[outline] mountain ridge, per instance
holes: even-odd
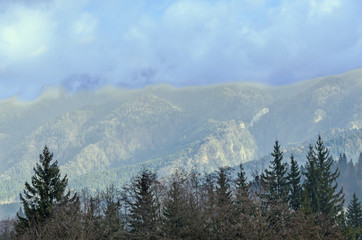
[[[360,142],[360,129],[362,129],[362,68],[342,75],[322,77],[291,85],[279,87],[245,83],[232,83],[201,87],[174,88],[168,85],[149,86],[144,89],[128,90],[107,87],[98,91],[70,94],[63,90],[47,89],[40,98],[32,102],[24,102],[15,98],[0,101],[0,201],[5,202],[15,201],[25,182],[29,181],[33,168],[44,145],[48,145],[58,161],[63,172],[70,176],[70,183],[80,188],[82,182],[87,184],[91,183],[92,174],[100,179],[102,173],[112,174],[112,169],[130,169],[145,164],[157,166],[163,174],[177,167],[190,169],[195,168],[209,172],[222,165],[236,165],[258,159],[268,154],[273,143],[277,137],[283,145],[302,143],[311,139],[319,133],[327,133],[339,139],[357,139],[356,144],[349,141],[332,143],[331,147],[336,146],[340,151],[342,144],[351,157],[357,155],[362,149]],[[127,171],[120,171],[127,175]]]

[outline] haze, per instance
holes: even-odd
[[[332,0],[299,0],[293,1],[231,0],[215,1],[159,0],[155,1],[139,0],[112,0],[102,1],[88,0],[70,1],[46,0],[18,1],[2,0],[0,4],[0,100],[16,95],[23,99],[34,99],[40,95],[45,86],[57,87],[62,86],[72,93],[81,90],[93,90],[106,85],[119,86],[129,88],[139,88],[150,84],[165,83],[177,86],[204,85],[227,82],[244,81],[266,83],[270,85],[283,85],[318,76],[336,74],[361,67],[360,58],[362,51],[362,2],[357,0],[346,1]]]

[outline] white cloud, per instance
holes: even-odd
[[[359,16],[362,9],[362,1],[314,0],[278,1],[222,0],[168,0],[146,1],[116,0],[98,1],[94,0],[62,1],[33,0],[30,5],[21,0],[14,4],[7,2],[0,18],[0,88],[8,88],[10,92],[3,91],[2,96],[7,96],[17,93],[27,96],[37,94],[43,85],[57,85],[76,76],[91,76],[95,79],[100,79],[96,85],[109,84],[136,87],[151,83],[166,82],[176,85],[190,85],[231,81],[256,81],[277,84],[300,80],[320,75],[339,73],[360,66],[362,27],[362,20]],[[86,80],[81,86],[87,86]]]
[[[73,32],[74,36],[78,41],[83,42],[90,42],[94,39],[96,32],[98,21],[95,17],[88,13],[82,13],[80,17],[74,23],[72,27]]]
[[[35,52],[38,55],[45,52],[46,46],[52,34],[52,23],[48,21],[48,17],[47,14],[41,11],[24,7],[17,7],[12,11],[0,17],[0,57],[5,65],[33,56]],[[42,52],[38,50],[42,48]]]

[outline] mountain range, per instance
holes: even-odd
[[[150,86],[143,89],[128,90],[112,87],[107,87],[97,91],[87,91],[70,94],[63,89],[44,89],[43,94],[34,101],[24,102],[15,97],[0,101],[0,204],[18,202],[18,196],[33,173],[33,169],[44,146],[48,146],[58,161],[62,174],[67,174],[71,188],[76,190],[85,189],[94,190],[103,188],[112,183],[120,185],[131,178],[141,167],[148,166],[158,170],[159,175],[167,175],[177,168],[189,170],[195,168],[202,172],[210,172],[221,166],[235,166],[241,163],[253,163],[261,168],[270,157],[274,142],[277,138],[287,155],[293,153],[300,164],[304,163],[307,146],[314,143],[317,135],[321,134],[334,158],[343,152],[355,162],[362,151],[362,68],[339,75],[322,77],[286,86],[272,86],[248,83],[233,83],[210,86],[189,87],[177,88],[167,85]]]

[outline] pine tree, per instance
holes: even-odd
[[[131,233],[132,237],[139,239],[155,239],[157,232],[157,224],[159,220],[159,204],[155,197],[155,191],[154,187],[157,181],[156,174],[147,169],[143,169],[138,176],[134,178],[129,189],[129,197],[127,200],[130,206],[129,223],[130,221]]]
[[[297,163],[294,159],[293,153],[291,156],[291,162],[290,171],[287,178],[288,179],[289,189],[288,201],[291,208],[295,210],[299,210],[302,200],[302,188],[300,182],[301,177],[298,164]]]
[[[348,207],[346,215],[347,225],[350,230],[352,239],[362,239],[362,207],[361,203],[357,197],[355,193],[354,193],[351,201]]]
[[[343,189],[341,189],[336,193],[338,186],[336,181],[339,176],[339,172],[338,168],[332,172],[333,159],[329,157],[329,152],[327,148],[326,149],[320,135],[318,139],[315,145],[315,152],[310,145],[308,152],[304,185],[308,195],[313,213],[317,214],[322,214],[327,217],[332,217],[332,219],[337,220],[337,216],[343,211],[343,206],[344,198]]]
[[[282,162],[283,160],[283,153],[280,148],[278,140],[275,141],[274,150],[271,155],[274,159],[270,162],[269,171],[267,168],[262,175],[262,181],[265,185],[267,198],[271,201],[281,200],[286,203],[289,189],[286,176],[287,174],[287,164]]]
[[[31,185],[27,181],[25,184],[24,196],[20,193],[20,199],[23,206],[25,217],[23,217],[17,214],[17,221],[15,225],[16,236],[19,237],[31,228],[36,228],[50,218],[51,218],[54,211],[63,206],[74,203],[78,201],[76,194],[70,198],[70,191],[66,192],[65,193],[68,182],[67,176],[61,177],[57,161],[53,162],[53,153],[50,152],[47,146],[45,146],[42,154],[40,154],[39,160],[40,164],[37,163],[34,169],[35,174],[31,177]]]

